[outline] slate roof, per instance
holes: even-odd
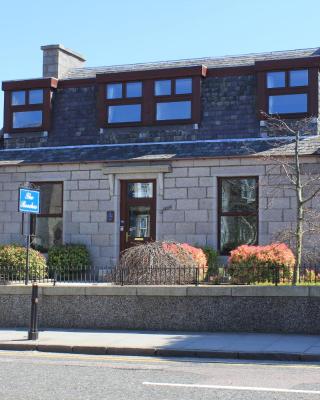
[[[242,55],[214,57],[209,57],[189,59],[143,63],[97,67],[75,68],[69,70],[64,77],[64,79],[70,79],[93,78],[100,73],[113,73],[118,72],[159,69],[180,67],[195,66],[203,64],[210,68],[232,67],[241,66],[251,66],[257,61],[297,58],[315,56],[320,56],[320,48],[310,48],[308,49],[302,49],[270,52],[258,53],[254,53]]]
[[[279,155],[290,155],[294,154],[294,144],[292,138],[282,138],[282,139],[226,140],[211,140],[191,142],[177,142],[117,145],[95,145],[51,147],[24,149],[0,150],[0,166],[10,165],[31,164],[94,162],[140,161],[145,162],[151,161],[172,160],[196,158],[213,158],[234,157],[263,156],[268,154]],[[312,137],[302,140],[300,150],[300,155],[319,155],[320,141],[320,137]]]

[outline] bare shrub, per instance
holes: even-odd
[[[195,282],[196,277],[197,265],[191,254],[178,243],[166,242],[149,242],[129,248],[121,253],[119,262],[114,271],[113,279],[115,283],[149,285],[155,285],[164,284],[168,285],[183,284],[190,284]],[[165,249],[175,244],[175,253]]]

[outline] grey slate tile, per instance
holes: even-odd
[[[275,155],[294,155],[294,144],[292,139],[266,140],[211,141],[179,142],[115,145],[90,145],[76,146],[46,147],[27,149],[0,150],[0,165],[35,164],[86,162],[136,161],[147,162],[158,160],[167,160],[193,158],[213,158],[230,157],[263,156],[270,154]],[[320,137],[310,137],[301,141],[300,155],[319,155],[320,143]]]

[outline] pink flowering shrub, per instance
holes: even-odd
[[[164,242],[163,245],[164,250],[172,253],[177,256],[178,256],[178,258],[182,256],[182,252],[180,251],[180,247],[181,248],[187,252],[192,258],[198,268],[207,268],[207,259],[205,254],[203,250],[199,248],[194,247],[186,243],[176,243]]]
[[[204,279],[207,273],[208,269],[208,263],[207,258],[204,252],[201,248],[197,248],[186,243],[177,243],[163,242],[162,246],[166,252],[173,254],[179,261],[182,267],[186,267],[190,266],[190,262],[191,260],[193,265],[197,268],[199,272],[198,277],[200,281]]]
[[[194,284],[197,270],[199,271],[198,277],[201,281],[207,272],[207,264],[206,257],[203,251],[187,244],[183,244],[170,242],[148,242],[146,243],[137,245],[124,250],[121,254],[119,262],[113,272],[111,279],[115,282],[123,282],[126,284],[145,284],[143,285],[164,284],[170,285],[177,284]]]
[[[292,278],[293,268],[295,264],[295,258],[293,253],[289,247],[283,243],[274,243],[264,246],[257,246],[241,245],[231,252],[228,261],[228,272],[233,283],[240,284],[248,284],[258,282],[270,282],[275,280],[288,281]]]

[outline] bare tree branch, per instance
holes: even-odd
[[[294,271],[293,284],[297,283],[303,257],[307,252],[304,246],[304,239],[309,235],[320,234],[320,213],[316,213],[307,208],[307,204],[318,195],[320,194],[320,174],[316,171],[308,172],[308,166],[303,169],[300,158],[302,154],[302,143],[306,138],[305,134],[310,132],[310,126],[313,121],[313,117],[288,122],[282,119],[277,115],[269,115],[264,112],[260,112],[266,123],[266,128],[274,137],[283,132],[286,139],[281,142],[281,136],[272,144],[270,139],[270,144],[271,150],[266,151],[262,157],[264,161],[276,166],[280,166],[280,172],[286,179],[288,183],[281,183],[281,177],[279,183],[273,183],[277,190],[282,189],[291,190],[295,192],[295,204],[294,208],[296,216],[296,221],[287,228],[284,232],[279,233],[279,237],[295,246],[296,259],[296,263]],[[288,154],[281,154],[282,143]],[[288,137],[292,137],[292,141],[288,141]],[[269,186],[272,185],[269,178]]]

